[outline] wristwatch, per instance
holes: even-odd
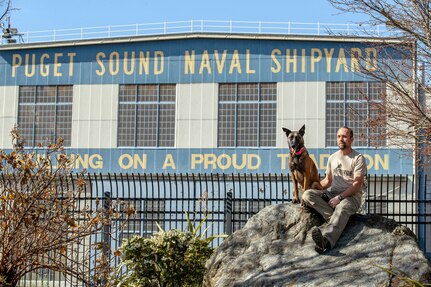
[[[339,196],[338,194],[338,198],[341,202],[345,197],[340,194]]]

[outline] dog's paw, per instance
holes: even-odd
[[[293,204],[297,204],[301,202],[300,201],[298,198],[293,198],[292,202]]]

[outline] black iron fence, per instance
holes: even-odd
[[[158,225],[165,230],[174,229],[186,230],[187,226],[185,210],[196,224],[208,216],[202,228],[208,228],[207,236],[233,232],[243,227],[249,218],[268,205],[290,202],[292,198],[292,186],[289,175],[284,174],[119,174],[90,174],[85,176],[86,187],[79,206],[94,205],[95,200],[109,200],[123,202],[134,207],[135,213],[120,229],[121,222],[113,222],[116,226],[108,227],[104,231],[118,230],[114,237],[98,234],[89,239],[92,242],[104,242],[112,250],[119,248],[123,239],[136,235],[149,236],[158,231]],[[424,195],[418,196],[418,181],[413,175],[374,175],[367,177],[367,188],[362,213],[379,214],[405,225],[417,235],[421,248],[429,260],[431,260],[431,194],[426,189]],[[22,282],[22,286],[46,286],[40,282],[50,282],[51,286],[68,286],[63,276],[47,269],[30,275]],[[213,242],[214,247],[221,243],[221,239]],[[70,175],[72,180],[76,175]]]

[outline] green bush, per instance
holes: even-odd
[[[171,230],[167,231],[163,231],[162,229],[151,238],[145,238],[137,236],[124,241],[120,249],[122,265],[126,267],[128,271],[117,282],[117,286],[201,286],[205,270],[205,263],[211,255],[214,250],[209,245],[216,237],[226,237],[226,235],[216,235],[205,239],[204,235],[207,229],[199,236],[198,232],[206,218],[201,221],[197,228],[194,228],[189,218],[188,214],[186,214],[188,222],[188,231]]]

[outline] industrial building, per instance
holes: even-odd
[[[304,123],[306,127],[305,141],[311,155],[316,162],[320,172],[324,172],[327,158],[336,148],[335,136],[337,128],[344,125],[352,127],[355,133],[354,146],[366,156],[369,174],[413,174],[413,159],[402,155],[403,151],[388,145],[385,139],[373,140],[382,130],[367,128],[367,119],[377,113],[371,107],[371,102],[381,100],[380,95],[386,91],[385,84],[365,78],[364,73],[378,69],[378,60],[386,55],[378,47],[383,38],[233,33],[194,32],[186,33],[1,45],[0,48],[0,148],[9,150],[12,146],[8,132],[16,123],[20,127],[28,147],[49,143],[60,137],[64,138],[67,152],[76,157],[75,168],[97,173],[287,173],[287,145],[282,127],[297,131]]]

